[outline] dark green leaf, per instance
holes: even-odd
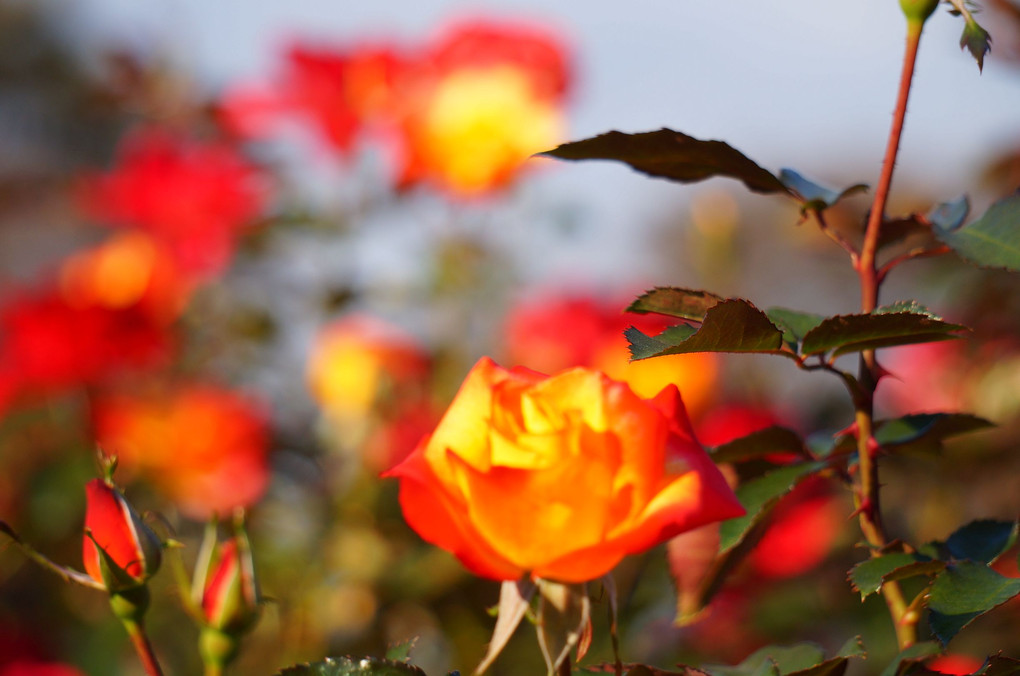
[[[1015,194],[993,204],[983,216],[966,226],[953,229],[947,228],[935,228],[935,235],[964,259],[980,267],[1001,268],[1013,271],[1020,271],[1020,194]]]
[[[967,19],[960,41],[961,49],[966,48],[976,60],[979,66],[979,70],[983,70],[983,62],[984,56],[991,50],[991,38],[988,32],[975,21],[971,17]]]
[[[327,658],[320,662],[310,663],[288,667],[277,673],[277,676],[425,676],[425,672],[418,667],[401,662],[369,657],[357,659],[349,657]]]
[[[703,321],[707,310],[725,299],[707,291],[670,287],[656,287],[640,296],[626,308],[626,312],[639,313],[655,313],[693,321]]]
[[[916,643],[900,652],[886,668],[882,671],[881,676],[895,676],[900,672],[900,668],[906,663],[921,661],[941,652],[941,648],[935,641],[927,641]]]
[[[917,556],[906,553],[892,553],[869,559],[857,564],[850,570],[848,578],[852,586],[861,596],[862,600],[871,594],[879,591],[884,581],[885,576],[898,569],[916,562]]]
[[[989,421],[970,414],[962,413],[931,413],[929,414],[914,414],[895,419],[881,421],[876,425],[875,438],[880,445],[888,449],[893,447],[901,451],[939,451],[943,441],[954,436],[994,426]]]
[[[925,312],[902,311],[894,306],[889,308],[880,308],[869,314],[843,315],[827,318],[804,336],[802,350],[805,355],[822,354],[833,351],[834,356],[877,348],[954,339],[954,333],[965,330],[965,327],[945,322]]]
[[[862,183],[853,185],[839,192],[821,186],[805,178],[792,169],[785,168],[780,171],[779,179],[803,204],[803,209],[820,211],[830,207],[846,197],[861,192],[867,191],[869,186]]]
[[[800,349],[800,344],[807,333],[816,327],[826,318],[822,315],[801,312],[784,308],[773,307],[767,310],[766,314],[773,323],[782,330],[784,343],[794,352],[798,353]]]
[[[728,177],[742,181],[752,191],[763,193],[788,193],[787,189],[778,178],[724,142],[699,140],[677,131],[665,128],[657,131],[630,134],[617,131],[611,131],[592,138],[564,144],[540,154],[564,160],[585,160],[596,159],[620,161],[645,174],[685,183],[696,182],[716,176]]]
[[[827,463],[815,462],[785,466],[762,476],[751,480],[738,487],[736,494],[747,513],[743,516],[720,523],[720,553],[724,553],[738,544],[747,535],[751,528],[765,519],[770,509],[784,496],[806,477],[819,471],[825,467]]]
[[[795,453],[809,459],[810,455],[801,438],[796,432],[781,426],[770,426],[729,442],[722,444],[711,451],[712,458],[717,463],[736,462],[771,454],[788,453]]]
[[[669,329],[653,338],[632,327],[626,330],[625,334],[629,340],[632,360],[638,360],[656,356],[697,352],[732,352],[743,353],[752,352],[779,353],[782,345],[782,332],[768,320],[768,317],[746,300],[732,299],[720,302],[707,310],[700,328],[686,327]]]
[[[957,560],[969,560],[987,564],[992,562],[1012,545],[1016,537],[1016,521],[978,520],[970,523],[956,530],[947,540],[945,544],[951,555]]]
[[[929,596],[929,624],[937,639],[944,645],[972,620],[1014,597],[1020,593],[1020,579],[1005,577],[983,564],[969,561],[962,561],[950,565],[935,580]]]

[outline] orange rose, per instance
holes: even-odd
[[[400,499],[407,522],[425,539],[455,554],[472,572],[489,578],[513,580],[528,572],[532,577],[568,582],[591,580],[608,572],[627,554],[639,552],[683,531],[744,513],[722,475],[694,437],[677,389],[670,385],[652,400],[641,400],[628,386],[590,369],[576,368],[549,377],[520,367],[507,371],[485,357],[474,366],[433,435],[426,437],[406,460],[386,474],[401,479]]]

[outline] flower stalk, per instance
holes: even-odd
[[[871,208],[859,257],[854,262],[860,280],[862,313],[871,313],[878,305],[880,285],[884,278],[876,264],[878,245],[898,154],[923,26],[931,12],[912,14],[905,9],[908,18],[905,52],[892,124],[880,176]],[[858,379],[860,386],[854,394],[859,466],[854,498],[861,529],[874,556],[878,556],[889,543],[883,526],[880,499],[880,485],[877,458],[880,448],[873,434],[873,398],[882,374],[873,349],[862,352]],[[901,651],[917,642],[916,613],[908,613],[908,606],[898,582],[892,581],[884,584],[881,591],[889,609]]]

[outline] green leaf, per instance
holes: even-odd
[[[832,206],[841,200],[856,193],[868,191],[869,185],[862,183],[853,185],[839,192],[821,186],[805,178],[792,169],[785,168],[780,171],[779,179],[802,203],[802,209],[807,210],[821,211]]]
[[[417,641],[416,637],[396,644],[387,648],[385,655],[385,659],[396,662],[408,662],[410,654]]]
[[[967,48],[979,65],[979,70],[983,71],[983,62],[984,56],[991,50],[991,37],[987,31],[971,18],[967,19],[960,41],[960,45],[961,49]]]
[[[585,160],[596,159],[620,161],[645,174],[684,183],[696,182],[717,176],[728,177],[742,181],[750,190],[762,193],[788,193],[788,190],[778,178],[723,141],[703,141],[667,128],[656,131],[630,134],[617,131],[611,131],[592,138],[563,144],[541,155],[567,160]]]
[[[988,564],[992,562],[1012,545],[1016,538],[1017,526],[1016,521],[977,520],[963,526],[950,535],[945,544],[951,555],[958,560],[967,560]]]
[[[935,579],[929,597],[929,624],[937,639],[945,646],[959,631],[977,617],[1020,594],[1020,579],[1004,577],[984,564],[970,561],[961,561],[947,566],[946,570]]]
[[[776,307],[767,309],[766,314],[773,323],[782,330],[784,343],[795,353],[799,352],[801,343],[807,333],[819,325],[826,318],[822,315],[802,312],[783,308]]]
[[[915,555],[906,553],[893,553],[869,559],[855,565],[849,572],[848,578],[854,590],[861,594],[862,601],[868,596],[879,591],[888,574],[898,569],[914,563],[918,560]]]
[[[725,553],[741,542],[753,527],[763,521],[772,507],[806,477],[819,471],[827,465],[823,461],[785,466],[749,481],[738,487],[735,494],[747,513],[743,516],[725,521],[720,524],[720,554]]]
[[[834,356],[878,348],[953,339],[956,332],[963,331],[965,327],[945,322],[925,311],[906,311],[907,307],[922,308],[916,305],[901,305],[877,309],[868,314],[841,315],[827,318],[804,336],[802,350],[805,355],[823,354],[833,350]]]
[[[939,451],[943,441],[952,437],[993,426],[991,422],[971,414],[961,413],[928,413],[924,414],[913,414],[880,422],[876,425],[875,438],[880,445],[888,449],[895,448],[900,451]]]
[[[771,322],[767,316],[748,301],[737,299],[733,299],[720,302],[707,310],[700,327],[696,328],[683,325],[669,329],[653,338],[632,327],[624,331],[630,343],[631,359],[638,360],[658,356],[696,352],[779,353],[782,346],[782,332]]]
[[[722,297],[703,290],[696,290],[673,287],[656,287],[640,296],[626,308],[626,312],[643,314],[650,313],[655,313],[693,321],[703,321],[706,313],[710,308],[723,301]]]
[[[737,666],[708,666],[702,667],[712,676],[762,676],[766,674],[772,674],[776,676],[786,676],[816,666],[825,659],[823,650],[817,645],[810,643],[803,643],[792,646],[767,646],[756,651]]]
[[[836,656],[811,667],[793,672],[787,676],[842,676],[846,671],[850,657],[867,657],[860,635],[845,643]]]
[[[426,676],[424,671],[417,667],[406,663],[371,657],[357,659],[349,657],[342,657],[334,658],[330,657],[318,662],[288,667],[278,672],[276,676]]]
[[[934,232],[938,238],[966,260],[980,267],[1001,268],[1013,271],[1020,271],[1020,194],[1014,194],[993,204],[984,215],[967,226],[955,228],[935,227]]]
[[[916,643],[900,652],[893,660],[882,672],[880,676],[895,676],[899,673],[901,666],[905,663],[921,661],[941,652],[941,648],[937,642],[930,641]]]
[[[715,463],[738,462],[770,454],[787,453],[795,453],[807,458],[811,457],[799,435],[791,429],[780,426],[771,426],[720,445],[710,452]]]

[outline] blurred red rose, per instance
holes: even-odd
[[[0,665],[0,676],[85,676],[84,672],[77,668],[69,665],[53,662],[43,662],[19,660],[5,665]]]
[[[366,129],[392,124],[400,108],[398,100],[411,66],[407,58],[393,47],[385,45],[360,46],[349,49],[322,46],[294,45],[287,52],[282,73],[270,84],[242,86],[228,93],[221,104],[222,116],[227,128],[244,136],[267,136],[276,124],[290,116],[303,117],[309,121],[341,155],[348,155],[361,139]]]
[[[261,407],[239,393],[213,386],[200,384],[183,387],[169,393],[143,396],[111,395],[97,400],[94,411],[97,442],[106,454],[115,455],[126,472],[140,475],[162,492],[188,516],[202,520],[213,513],[227,513],[237,507],[252,505],[260,498],[268,483],[266,416]]]
[[[370,471],[379,472],[390,468],[402,461],[411,453],[422,439],[434,429],[440,418],[440,413],[428,400],[414,399],[404,403],[388,413],[385,418],[370,432],[362,445],[361,454],[363,461]]]
[[[87,177],[81,184],[82,203],[91,216],[110,226],[143,230],[169,251],[180,268],[200,279],[220,274],[229,265],[239,233],[259,215],[266,199],[265,185],[258,171],[228,143],[199,141],[166,129],[150,127],[137,130],[122,141],[115,166],[109,173]]]
[[[984,664],[984,660],[979,658],[968,655],[950,653],[938,656],[925,663],[925,666],[930,670],[937,672],[954,676],[968,676],[979,671]]]
[[[504,187],[512,181],[533,154],[553,147],[564,139],[564,97],[570,77],[563,40],[548,29],[535,26],[473,20],[455,25],[440,34],[423,58],[412,87],[407,86],[403,124],[405,147],[399,181],[403,186],[425,181],[458,196],[474,196]]]
[[[0,400],[50,395],[75,387],[93,385],[122,370],[152,365],[166,358],[172,343],[165,326],[155,325],[149,316],[136,305],[120,308],[96,306],[75,306],[58,290],[44,290],[33,294],[14,296],[0,310]]]
[[[627,382],[640,397],[651,398],[669,383],[678,385],[690,415],[696,419],[702,414],[715,395],[719,365],[717,357],[710,353],[671,356],[636,362],[631,362],[624,330],[631,325],[654,335],[669,325],[667,320],[649,315],[627,314],[621,311],[625,303],[603,302],[587,296],[541,298],[518,305],[509,314],[505,324],[506,348],[509,361],[546,373],[551,373],[575,366],[586,366],[605,372],[609,377]]]

